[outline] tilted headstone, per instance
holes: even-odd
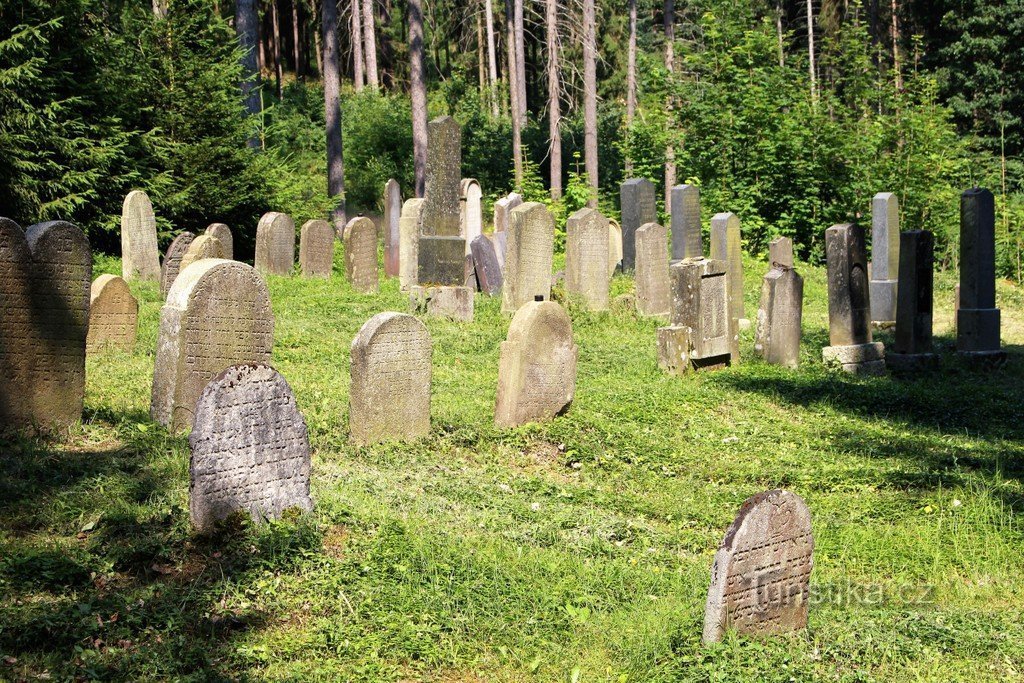
[[[474,179],[462,179],[460,189],[461,232],[466,244],[466,254],[471,255],[470,244],[478,235],[482,234],[482,192],[479,182]]]
[[[511,213],[511,223],[509,227],[502,296],[502,313],[513,313],[526,303],[539,299],[545,301],[550,299],[554,238],[554,219],[545,205],[535,202],[529,202],[516,207]]]
[[[177,235],[168,247],[165,253],[161,268],[160,284],[161,294],[165,297],[180,270],[182,258],[195,238],[194,233],[185,231]]]
[[[237,513],[246,514],[258,523],[268,519],[279,519],[284,511],[293,508],[310,511],[313,505],[310,495],[310,450],[307,427],[290,386],[277,371],[265,364],[238,364],[225,369],[206,385],[196,403],[194,427],[190,435],[189,502],[191,523],[201,531],[210,531],[217,522]]]
[[[207,258],[223,259],[227,258],[222,244],[218,238],[208,234],[203,234],[193,240],[184,254],[181,259],[180,266],[180,270],[183,270],[197,261]]]
[[[583,207],[567,219],[566,262],[566,288],[568,292],[579,296],[589,310],[606,310],[609,306],[609,239],[608,220],[597,210]]]
[[[622,183],[620,187],[620,196],[622,243],[622,271],[632,271],[635,266],[635,233],[642,226],[648,223],[656,223],[658,219],[657,215],[654,184],[642,177],[641,179],[630,179]]]
[[[872,202],[872,249],[870,290],[871,318],[872,322],[886,326],[893,325],[896,317],[900,239],[898,199],[894,193],[883,192],[875,195]]]
[[[430,430],[432,340],[426,326],[412,315],[385,311],[374,316],[364,324],[352,343],[350,356],[349,429],[352,441],[360,445],[389,441],[408,441],[428,435]]]
[[[900,234],[900,252],[898,300],[896,311],[895,340],[886,353],[886,365],[897,372],[909,372],[938,367],[940,357],[932,351],[934,238],[930,231],[908,231]]]
[[[738,216],[730,212],[715,214],[711,221],[710,258],[726,262],[728,273],[729,303],[731,315],[737,319],[740,329],[745,329],[750,324],[745,315],[740,222]]]
[[[122,208],[121,227],[122,275],[125,280],[141,279],[159,282],[161,275],[155,216],[149,197],[144,191],[134,190],[125,197]]]
[[[798,367],[799,363],[802,317],[803,279],[792,267],[776,264],[765,276],[762,283],[760,305],[757,314],[755,340],[755,352],[769,363],[792,368]]]
[[[729,313],[727,265],[722,261],[699,258],[680,261],[670,265],[671,291],[671,325],[657,329],[659,367],[673,374],[684,374],[692,370],[718,369],[739,362],[737,321]]]
[[[234,258],[233,245],[233,236],[229,227],[223,223],[212,223],[206,229],[205,234],[215,238],[221,243],[223,254],[223,258],[230,260]]]
[[[183,270],[170,291],[161,312],[150,412],[152,419],[173,432],[192,427],[196,403],[202,390],[211,379],[233,364],[269,363],[273,342],[274,319],[266,283],[254,268],[239,262],[220,259],[203,259]]]
[[[404,203],[399,223],[400,227],[399,272],[400,288],[405,291],[418,284],[418,246],[424,199],[412,198]]]
[[[129,351],[133,348],[137,337],[138,303],[123,278],[109,274],[100,275],[91,285],[89,321],[86,346],[88,354],[114,348]]]
[[[395,277],[399,276],[400,261],[399,257],[400,249],[400,231],[399,224],[402,208],[401,190],[398,181],[392,178],[387,181],[384,191],[384,268],[386,277]]]
[[[498,427],[513,427],[529,422],[543,421],[564,413],[570,407],[575,391],[578,348],[574,343],[571,321],[560,305],[551,301],[530,301],[519,308],[512,320],[506,341],[501,343],[495,422]]]
[[[336,234],[333,226],[325,220],[314,219],[304,223],[300,231],[300,240],[299,257],[302,276],[308,278],[330,278],[333,267],[334,246]]]
[[[488,236],[480,234],[476,236],[471,243],[471,247],[477,282],[480,290],[491,296],[500,296],[503,284],[503,275],[495,251],[494,246]]]
[[[734,630],[741,635],[758,637],[801,630],[807,626],[814,543],[809,509],[801,497],[786,490],[774,490],[755,495],[744,502],[715,555],[705,610],[703,643],[718,642],[727,630]]]
[[[425,197],[418,250],[418,285],[464,286],[466,245],[460,230],[461,133],[460,125],[449,115],[432,120],[428,125],[428,140]]]
[[[520,194],[513,192],[495,202],[494,210],[493,225],[495,233],[506,231],[509,227],[511,219],[510,212],[515,208],[523,203],[523,198]]]
[[[668,244],[668,231],[656,223],[647,223],[635,232],[636,259],[635,264],[636,302],[637,311],[642,315],[653,316],[667,316],[671,305]]]
[[[376,293],[379,289],[378,260],[376,228],[371,219],[359,216],[350,220],[345,229],[344,237],[346,277],[355,290],[362,293]]]
[[[671,257],[674,261],[689,258],[698,258],[703,257],[702,231],[699,188],[693,185],[686,184],[674,186],[671,190]]]
[[[957,315],[957,351],[966,359],[992,365],[1001,364],[1006,358],[1006,352],[1000,348],[1000,311],[995,305],[995,226],[994,197],[988,189],[974,188],[962,193],[960,207],[960,294]]]
[[[260,218],[257,228],[255,258],[255,268],[262,275],[290,276],[294,267],[295,251],[295,225],[291,217],[286,214],[278,212],[268,212]]]
[[[779,266],[789,268],[794,268],[793,244],[791,239],[787,237],[778,237],[770,242],[769,247],[769,261],[770,269]]]
[[[0,384],[0,431],[30,427],[34,421],[32,397],[34,390],[34,356],[40,345],[33,319],[32,302],[34,268],[32,254],[22,228],[14,221],[0,216],[0,319],[0,376],[3,380]]]
[[[885,373],[884,348],[882,342],[872,343],[867,262],[863,228],[854,224],[843,224],[827,228],[825,239],[829,303],[829,324],[830,346],[823,348],[823,361],[840,365],[843,370],[855,374],[877,375]]]

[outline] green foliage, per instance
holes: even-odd
[[[364,92],[348,94],[342,101],[343,119],[346,197],[354,206],[373,211],[382,211],[383,188],[389,177],[398,180],[405,196],[412,196],[414,185],[412,160],[413,152],[410,103],[407,97],[378,95],[367,88]]]

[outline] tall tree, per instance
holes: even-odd
[[[666,109],[668,113],[668,121],[673,122],[673,111],[675,107],[674,94],[674,73],[675,7],[674,0],[665,0],[663,21],[665,41],[665,64],[669,85],[666,101]],[[668,139],[665,151],[665,162],[664,203],[666,213],[671,213],[671,189],[676,183],[675,144],[676,140],[673,131],[674,126],[670,122]]]
[[[304,71],[302,63],[301,50],[302,41],[300,36],[301,32],[299,16],[299,0],[291,0],[293,39],[293,56],[296,78],[300,78]]]
[[[367,84],[374,90],[379,90],[379,81],[376,51],[376,26],[373,0],[362,0],[363,20],[363,28],[365,51],[364,57],[366,70]]]
[[[516,36],[513,3],[521,0],[505,0],[506,14],[507,43],[510,104],[510,114],[512,122],[514,169],[514,183],[516,191],[521,189],[523,180],[522,147],[521,130],[524,117],[520,117],[520,89],[517,53],[518,52]]]
[[[814,23],[813,0],[806,0],[807,34],[809,65],[810,90],[812,105],[817,101],[816,70],[815,61],[814,34]]]
[[[896,89],[903,90],[903,83],[900,58],[900,50],[899,45],[900,41],[897,0],[891,0],[891,34],[893,61]]]
[[[360,4],[361,0],[351,0],[350,42],[352,47],[353,55],[353,80],[354,88],[358,93],[364,88],[364,65],[362,27],[361,13]]]
[[[558,11],[557,0],[547,0],[546,11],[546,36],[548,53],[547,64],[548,90],[550,190],[551,198],[557,201],[562,195],[562,166],[560,120],[559,45],[557,22]]]
[[[636,0],[628,0],[628,11],[629,33],[627,56],[627,76],[626,119],[627,130],[631,129],[634,120],[636,108],[636,63],[637,41],[637,13]],[[633,172],[632,154],[628,153],[625,160],[625,169],[627,177],[631,177]]]
[[[498,91],[498,77],[496,51],[494,31],[492,0],[485,0],[486,28],[487,36],[488,63],[490,82],[490,91],[489,96],[492,116],[496,118],[499,114]]]
[[[328,194],[338,202],[332,216],[336,231],[340,234],[346,223],[342,129],[340,98],[340,74],[338,42],[338,15],[337,0],[322,0],[323,70],[327,158]]]
[[[595,0],[583,0],[583,43],[584,65],[584,115],[585,169],[591,189],[591,196],[588,202],[588,207],[597,208],[599,182],[598,171],[597,118],[596,55],[596,23]]]
[[[235,27],[239,42],[243,52],[242,57],[243,79],[241,83],[241,89],[246,105],[247,112],[251,115],[259,114],[261,108],[258,88],[259,80],[259,73],[257,64],[258,16],[256,0],[236,0],[236,6]],[[259,139],[255,135],[248,140],[249,147],[259,146]]]
[[[273,48],[273,55],[275,67],[276,83],[276,92],[278,100],[283,100],[283,71],[279,14],[278,9],[278,0],[271,0],[271,13]]]
[[[425,173],[427,150],[427,122],[428,118],[426,92],[425,52],[423,23],[422,0],[409,0],[408,5],[409,16],[408,20],[410,48],[410,76],[415,185],[415,197],[423,197],[425,193]]]
[[[524,15],[523,0],[513,0],[514,8],[514,34],[516,61],[515,65],[517,84],[517,91],[518,111],[521,127],[525,125],[527,113],[527,96],[526,83]]]

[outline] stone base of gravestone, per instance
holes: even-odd
[[[969,369],[982,371],[993,370],[1003,367],[1008,359],[1007,352],[1002,350],[995,351],[958,351],[957,356]]]
[[[956,323],[958,332],[957,341],[957,350],[961,353],[1004,353],[999,347],[1001,313],[999,308],[979,309],[959,308],[956,312]]]
[[[827,365],[838,367],[849,374],[868,376],[875,376],[884,375],[886,370],[884,345],[880,342],[870,342],[864,344],[831,346],[822,348],[823,361]]]
[[[474,291],[468,287],[462,286],[417,286],[410,287],[410,299],[414,312],[420,315],[431,317],[438,317],[463,322],[472,322],[474,315]]]
[[[418,246],[418,266],[417,281],[422,284],[451,285],[464,282],[466,277],[465,254],[465,241],[459,236],[420,236]]]
[[[869,283],[870,309],[871,322],[878,328],[886,328],[895,326],[898,280],[871,280]]]
[[[677,375],[684,375],[691,371],[703,371],[723,369],[730,366],[732,362],[732,354],[701,357],[693,342],[691,327],[678,325],[657,328],[658,362],[659,366],[663,371]]]
[[[910,375],[938,369],[940,365],[940,355],[933,353],[921,353],[909,354],[897,353],[890,350],[885,352],[885,364],[889,370],[898,375]]]

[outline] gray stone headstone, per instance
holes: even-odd
[[[294,267],[296,235],[294,221],[286,214],[278,212],[270,212],[262,215],[257,228],[255,258],[255,268],[262,275],[290,276]]]
[[[828,227],[825,238],[829,302],[829,328],[830,346],[823,349],[823,361],[839,364],[843,370],[855,374],[881,375],[885,370],[883,345],[872,341],[867,263],[863,228],[852,223]]]
[[[196,236],[191,232],[186,231],[177,235],[168,247],[165,253],[161,268],[160,284],[161,294],[165,297],[175,279],[180,271],[181,260]]]
[[[637,311],[642,315],[651,316],[668,316],[671,300],[669,278],[668,234],[666,229],[656,223],[647,223],[635,232],[635,278]]]
[[[693,185],[685,184],[671,188],[671,257],[674,261],[689,258],[699,258],[703,256],[702,231],[699,188]]]
[[[496,202],[494,208],[493,221],[494,233],[506,232],[510,224],[510,211],[523,203],[523,197],[517,193],[511,193]]]
[[[462,236],[465,241],[467,256],[471,254],[470,244],[478,235],[482,234],[482,190],[477,179],[462,179],[460,187],[461,225]]]
[[[1000,311],[995,305],[995,216],[993,195],[988,189],[974,188],[962,193],[960,208],[960,286],[959,309],[957,313],[957,350],[962,356],[995,364],[1001,363],[1007,357],[1000,346]]]
[[[179,269],[179,274],[192,264],[199,260],[206,258],[213,258],[222,259],[227,258],[220,240],[213,236],[208,234],[204,234],[195,238],[191,243],[181,259]]]
[[[803,280],[792,267],[778,265],[769,270],[762,282],[761,297],[756,321],[755,350],[766,362],[792,368],[798,367],[799,363],[802,319]]]
[[[930,231],[909,231],[901,233],[898,302],[896,313],[895,338],[893,345],[886,353],[886,364],[899,373],[938,367],[939,356],[933,353],[932,338],[934,238]]]
[[[422,221],[422,213],[425,200],[418,198],[411,198],[404,203],[399,223],[400,244],[399,251],[399,275],[400,287],[404,292],[416,285],[418,280],[418,250],[420,226]]]
[[[233,236],[229,227],[223,223],[213,223],[206,228],[205,233],[215,238],[220,242],[223,253],[223,258],[231,260],[234,258],[233,247]]]
[[[624,272],[633,270],[635,266],[635,233],[642,226],[648,223],[657,223],[657,215],[654,184],[642,177],[641,179],[630,179],[622,183],[620,187],[620,198],[622,241],[622,268]]]
[[[317,219],[305,222],[300,231],[299,261],[302,276],[306,278],[330,278],[333,268],[334,249],[336,233],[334,228],[328,221]]]
[[[503,273],[505,268],[505,257],[507,252],[508,236],[508,230],[504,230],[500,232],[496,232],[491,235],[491,239],[495,249],[495,253]]]
[[[477,282],[480,290],[491,296],[500,296],[503,284],[503,278],[500,265],[497,258],[493,244],[487,236],[482,234],[476,236],[471,243],[471,247]]]
[[[399,224],[402,208],[401,193],[399,183],[394,179],[389,179],[385,185],[384,196],[384,268],[386,277],[398,277],[400,268],[400,229]]]
[[[98,353],[108,349],[117,349],[129,351],[134,347],[137,335],[138,303],[123,278],[110,274],[99,275],[91,285],[89,323],[86,346],[88,354]]]
[[[125,280],[141,279],[159,282],[161,274],[155,216],[149,197],[144,191],[134,190],[127,195],[123,203],[121,222],[122,276]]]
[[[726,263],[728,273],[729,303],[731,315],[736,318],[740,327],[745,328],[750,324],[745,315],[740,222],[738,216],[730,212],[715,214],[711,221],[710,256],[711,260],[720,260]]]
[[[671,291],[671,311],[670,326],[658,328],[658,349],[659,367],[673,374],[684,374],[692,370],[709,370],[723,368],[739,361],[738,332],[736,319],[730,315],[727,268],[725,262],[700,258],[680,261],[670,265]]]
[[[417,281],[420,286],[464,286],[466,245],[461,233],[460,221],[461,147],[461,130],[457,122],[449,115],[432,120],[428,125],[428,139],[425,198],[417,256],[418,262]]]
[[[871,318],[874,323],[888,326],[894,323],[896,314],[900,242],[899,215],[898,199],[894,193],[883,192],[875,195],[872,202],[872,251],[870,288]]]
[[[502,297],[502,313],[513,313],[526,303],[538,300],[550,300],[554,237],[554,219],[545,205],[535,202],[529,202],[516,207],[511,213],[511,224],[508,231],[508,244],[506,253]]]
[[[779,266],[789,268],[794,268],[793,244],[791,239],[787,237],[778,237],[770,242],[769,247],[769,264],[771,268]]]
[[[375,293],[379,291],[377,239],[376,228],[371,219],[360,216],[350,220],[344,231],[344,242],[346,277],[354,289],[361,293]]]
[[[566,288],[568,292],[579,296],[589,310],[606,310],[609,306],[609,239],[608,220],[597,210],[583,207],[567,219],[566,260]]]

